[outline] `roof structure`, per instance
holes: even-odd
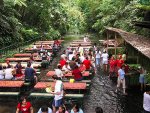
[[[150,38],[146,38],[142,36],[135,34],[124,31],[120,29],[110,27],[106,27],[106,30],[112,31],[117,33],[123,38],[124,38],[125,41],[136,49],[144,55],[150,59]]]
[[[149,28],[150,30],[150,21],[146,21],[140,22],[135,21],[134,24],[136,26],[138,26],[144,28]]]

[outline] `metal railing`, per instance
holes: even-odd
[[[1,59],[2,57],[11,53],[14,51],[18,52],[18,53],[22,50],[23,50],[25,46],[30,44],[41,39],[41,38],[42,37],[38,36],[34,38],[33,38],[30,40],[23,42],[18,43],[20,42],[18,42],[13,44],[0,49],[0,55]]]

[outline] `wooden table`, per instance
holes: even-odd
[[[87,85],[85,84],[87,83],[75,83],[77,82],[73,83],[65,82],[62,84],[64,85],[64,89],[75,90],[85,90]],[[43,89],[47,88],[47,85],[51,85],[52,89],[54,89],[55,83],[53,82],[39,82],[33,87],[36,89]]]
[[[84,42],[84,40],[73,40],[73,42]],[[91,42],[92,41],[87,41],[87,42]],[[85,42],[85,43],[86,43],[86,42]]]
[[[89,49],[93,47],[91,46],[83,46],[82,45],[83,49]],[[77,47],[67,47],[73,49],[77,49],[79,47],[75,46]]]
[[[91,46],[91,44],[89,44],[83,43],[85,44],[81,44],[81,46],[85,47],[86,46]],[[70,44],[71,47],[75,47],[80,45],[79,44]]]
[[[26,61],[24,62],[30,61],[30,58],[29,57],[26,57],[22,58],[7,58],[4,60],[12,62],[16,62],[21,61],[19,62]],[[34,61],[38,61],[41,62],[43,60],[40,58],[34,58]]]
[[[36,51],[34,50],[40,51],[42,49],[38,48],[36,49],[30,48],[25,48],[25,51]],[[43,49],[45,50],[52,50],[52,48],[50,47],[46,48]]]
[[[93,44],[90,42],[73,42],[70,44]]]
[[[38,43],[46,43],[44,42],[48,43],[50,42],[50,43],[54,42],[54,40],[50,41],[38,41]],[[63,42],[65,40],[58,40],[59,42]]]
[[[43,42],[42,45],[51,45],[55,42]],[[36,42],[35,45],[41,45],[41,43],[40,42]]]
[[[54,75],[55,75],[55,71],[50,71],[45,75],[51,77]],[[82,75],[85,77],[88,77],[90,75],[89,71],[85,71]],[[64,75],[66,77],[72,77],[73,76],[71,72]]]
[[[24,81],[9,81],[1,80],[0,83],[0,87],[6,87],[4,88],[8,87],[12,88],[10,87],[15,87],[20,88],[24,83]]]
[[[31,55],[31,53],[22,53],[18,54],[15,54],[14,57],[30,57]],[[38,53],[33,53],[33,56],[36,57],[38,56]]]
[[[36,68],[41,67],[41,62],[40,64],[36,63],[34,63],[32,64],[33,68]],[[25,63],[21,63],[21,64],[23,68],[27,67],[27,62]],[[16,66],[17,63],[11,63],[9,64],[13,66],[13,67]],[[3,68],[5,66],[7,66],[7,63],[2,63]]]
[[[43,45],[43,48],[53,48],[49,45],[51,44],[47,45]],[[41,48],[41,45],[35,45],[37,49],[38,47],[38,49]],[[31,45],[32,48],[34,45]]]

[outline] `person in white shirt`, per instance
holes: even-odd
[[[5,71],[5,79],[11,80],[12,78],[13,80],[13,72],[14,68],[13,70],[9,64]]]
[[[74,56],[73,52],[70,52],[69,55],[69,61],[72,61],[72,59]]]
[[[63,82],[62,82],[60,77],[58,77],[55,75],[52,77],[55,83],[55,87],[54,92],[51,91],[50,93],[55,95],[54,100],[52,104],[53,108],[53,112],[55,113],[57,111],[56,107],[57,108],[63,105],[63,93],[64,95],[63,86]]]
[[[61,54],[61,58],[65,59],[67,56],[65,53],[67,52],[64,50],[62,56]]]
[[[82,56],[84,52],[84,50],[82,46],[81,45],[80,43],[79,45],[78,50],[80,54],[80,56]]]
[[[66,63],[62,68],[63,71],[68,72],[71,70],[70,66],[68,62],[66,62]]]
[[[61,69],[61,65],[59,63],[57,66],[58,69],[55,69],[55,74],[56,74],[58,78],[59,76],[62,80],[63,76],[63,73]]]
[[[144,93],[143,99],[143,103],[144,113],[150,113],[150,91],[148,91]]]
[[[4,73],[2,65],[0,65],[0,80],[4,79]]]
[[[98,66],[99,68],[100,64],[101,53],[98,49],[95,54],[96,66]]]
[[[82,56],[79,57],[81,62],[83,62],[85,60],[85,56],[86,55]]]
[[[82,109],[80,108],[78,104],[76,104],[73,106],[73,110],[72,108],[70,113],[84,113]]]
[[[109,57],[108,53],[104,50],[101,56],[102,60],[103,68],[105,72],[107,71],[108,63],[108,57]]]
[[[45,105],[46,106],[42,106],[37,113],[52,113],[52,109]]]

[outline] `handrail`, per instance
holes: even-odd
[[[3,54],[4,55],[8,53],[8,51],[15,49],[19,51],[24,47],[22,46],[24,46],[38,40],[42,38],[39,36],[35,36],[37,37],[30,39],[32,40],[28,40],[24,42],[19,42],[21,43],[18,42],[5,47],[0,49],[0,54]]]

